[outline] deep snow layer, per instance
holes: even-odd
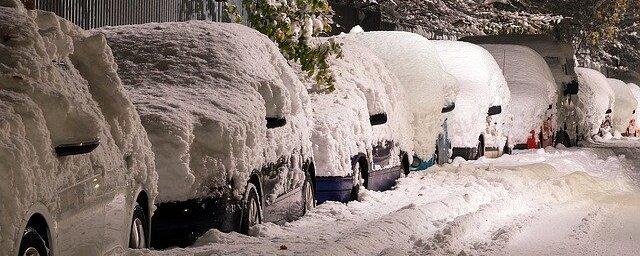
[[[534,130],[538,133],[543,122],[552,116],[556,112],[555,104],[557,96],[556,91],[556,83],[549,67],[543,58],[533,50],[527,47],[515,45],[496,45],[490,44],[481,46],[490,52],[499,65],[502,70],[508,85],[511,96],[511,102],[505,114],[511,121],[511,125],[507,129],[508,136],[512,145],[521,144],[526,143],[531,131]],[[555,120],[551,120],[551,123],[556,124]]]
[[[305,89],[274,43],[258,32],[242,25],[195,21],[194,22],[149,24],[106,28],[96,31],[105,34],[114,51],[120,75],[140,115],[152,143],[158,166],[160,202],[190,199],[217,192],[225,193],[232,192],[237,198],[242,195],[251,171],[261,169],[265,164],[274,163],[282,156],[293,161],[294,166],[299,167],[299,162],[312,157],[310,138],[310,125],[308,105],[309,97]],[[273,129],[266,129],[265,117],[286,118],[286,126]],[[296,168],[290,175],[293,180],[292,184],[303,181],[305,175]],[[234,182],[229,192],[229,182]]]
[[[638,107],[638,102],[633,94],[630,87],[624,82],[620,80],[616,79],[607,79],[609,85],[614,93],[615,99],[614,106],[612,112],[612,125],[615,130],[623,134],[627,129],[630,121],[634,115],[633,111]]]
[[[43,205],[50,213],[69,213],[60,208],[58,194],[86,179],[103,174],[104,178],[97,185],[103,188],[124,187],[134,189],[141,184],[147,191],[151,200],[155,199],[157,179],[151,146],[134,107],[125,94],[124,89],[116,73],[113,57],[104,37],[90,35],[75,25],[48,12],[26,11],[19,2],[1,1],[0,6],[0,72],[0,247],[4,253],[15,254],[14,242],[26,224],[22,220],[33,205]],[[63,144],[91,141],[100,138],[100,146],[91,154],[55,158],[54,147]],[[64,198],[69,202],[86,200],[80,194],[76,199]],[[54,222],[49,224],[52,228],[58,225]]]
[[[635,99],[640,103],[640,87],[637,85],[633,83],[629,83],[628,85],[631,90],[632,94],[633,94]],[[635,110],[635,115],[634,113],[633,117],[636,121],[636,122],[640,121],[640,104],[638,104]]]
[[[463,253],[467,255],[541,255],[562,253],[566,255],[613,254],[633,255],[640,247],[635,241],[640,238],[639,224],[635,212],[640,211],[639,175],[627,159],[614,153],[613,149],[546,149],[517,151],[515,155],[506,155],[500,158],[466,162],[458,160],[451,164],[412,174],[400,180],[395,190],[383,192],[362,191],[360,200],[344,204],[327,202],[297,221],[284,225],[262,224],[252,229],[252,237],[233,233],[227,234],[212,230],[205,234],[193,247],[158,252],[136,251],[131,255],[222,255],[227,254],[330,255],[447,255]]]
[[[433,156],[438,135],[442,130],[442,125],[446,116],[441,113],[442,108],[449,103],[455,102],[458,91],[457,80],[445,72],[434,45],[425,38],[416,34],[405,32],[378,32],[351,33],[349,37],[361,42],[373,51],[384,62],[386,66],[400,81],[401,88],[405,93],[409,109],[413,116],[412,123],[416,155],[423,159],[429,159]]]
[[[577,74],[579,83],[580,84],[578,102],[576,102],[576,112],[579,117],[579,127],[582,127],[580,133],[587,139],[599,132],[601,124],[604,122],[607,110],[613,108],[615,100],[614,93],[609,85],[606,77],[598,71],[592,69],[582,68],[576,68],[575,70]]]
[[[454,76],[459,81],[459,93],[456,99],[456,108],[450,113],[448,126],[452,147],[477,147],[480,134],[485,136],[486,146],[501,148],[505,145],[506,139],[504,126],[508,126],[503,114],[498,115],[487,118],[487,112],[491,106],[501,106],[503,111],[509,108],[510,96],[509,88],[500,68],[490,53],[482,47],[465,42],[451,41],[433,41],[444,66],[445,71]]]

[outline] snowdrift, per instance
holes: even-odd
[[[416,34],[405,32],[378,32],[351,33],[348,37],[364,44],[370,49],[385,63],[387,68],[400,80],[400,90],[404,91],[409,111],[413,113],[412,122],[416,155],[423,159],[431,159],[435,151],[435,147],[438,134],[442,132],[442,126],[445,116],[441,112],[442,108],[448,104],[454,102],[458,91],[457,80],[445,72],[443,68],[434,45],[425,38]]]
[[[640,87],[637,85],[633,83],[629,83],[628,85],[631,90],[632,94],[633,94],[635,99],[640,103]],[[635,113],[632,118],[633,118],[637,121],[636,122],[640,121],[640,104],[638,104],[635,110]]]
[[[61,191],[94,176],[104,174],[100,188],[124,187],[128,185],[133,189],[142,186],[153,201],[157,193],[154,158],[149,141],[134,107],[127,97],[116,73],[113,57],[104,37],[89,35],[77,26],[48,12],[26,11],[19,2],[1,1],[0,6],[0,33],[3,37],[0,42],[0,248],[11,255],[17,253],[14,243],[26,225],[23,214],[35,210],[29,208],[39,204],[40,210],[60,215],[65,209],[59,209],[58,196]],[[101,145],[90,154],[62,157],[55,157],[54,147],[63,144],[83,142],[100,138]],[[76,199],[68,198],[64,200],[84,200],[81,194]],[[56,227],[57,223],[50,223],[51,227]]]
[[[603,74],[596,70],[577,67],[575,70],[577,74],[579,83],[580,84],[578,101],[576,104],[576,113],[578,113],[581,130],[580,134],[588,138],[598,133],[601,125],[605,119],[607,110],[612,109],[615,102],[614,93],[608,83],[607,79]]]
[[[626,83],[622,81],[617,79],[613,79],[609,78],[608,83],[614,93],[615,98],[614,105],[612,112],[612,124],[614,131],[618,132],[623,133],[628,129],[629,123],[632,118],[634,114],[634,110],[638,107],[638,102],[635,97],[631,89]]]
[[[555,113],[556,91],[556,83],[550,69],[544,59],[536,52],[528,47],[515,45],[508,45],[489,44],[481,46],[490,52],[498,63],[503,72],[511,94],[511,100],[505,117],[511,120],[511,124],[508,128],[508,136],[512,145],[521,144],[526,143],[530,131],[534,130],[538,133],[542,124],[551,114]],[[555,125],[555,119],[551,122]],[[548,106],[552,106],[551,110]]]
[[[360,153],[366,154],[371,152],[372,146],[387,141],[393,141],[396,145],[394,155],[400,155],[400,150],[411,154],[413,150],[413,132],[409,122],[411,115],[407,112],[404,93],[401,89],[397,78],[387,70],[383,62],[374,55],[370,50],[351,38],[340,36],[322,40],[334,40],[342,45],[342,57],[329,59],[329,63],[335,80],[335,91],[330,93],[313,93],[311,97],[314,126],[312,134],[312,138],[316,163],[316,175],[321,176],[348,176],[352,174],[351,157]],[[389,119],[386,124],[374,126],[370,124],[369,115],[386,113]],[[400,158],[392,158],[391,165],[400,165]]]
[[[281,157],[292,158],[293,165],[297,167],[302,155],[311,159],[309,111],[307,105],[309,97],[304,87],[280,53],[276,45],[258,32],[242,25],[195,21],[194,22],[149,24],[106,28],[96,31],[105,34],[114,51],[120,75],[141,116],[143,124],[149,134],[158,165],[160,202],[177,201],[201,197],[211,193],[230,193],[240,199],[251,172],[262,168],[265,164],[274,163]],[[286,126],[273,129],[266,129],[266,118],[286,118]],[[289,174],[294,183],[304,181],[304,172],[296,169]],[[228,188],[229,182],[233,182],[232,188]]]
[[[503,131],[504,121],[504,114],[497,115],[487,118],[488,109],[492,106],[501,106],[503,110],[507,110],[510,99],[509,88],[500,68],[490,53],[482,47],[468,43],[453,41],[434,41],[444,66],[445,71],[454,76],[459,81],[459,93],[456,99],[456,107],[451,113],[449,119],[449,136],[453,147],[472,148],[477,146],[479,136],[484,134],[486,147],[496,147],[502,149],[506,142],[506,138]],[[489,127],[487,123],[493,124]]]

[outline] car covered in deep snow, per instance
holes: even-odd
[[[373,32],[353,33],[348,36],[369,47],[385,64],[388,70],[394,74],[400,82],[401,88],[407,97],[406,101],[410,111],[413,115],[412,125],[414,132],[414,155],[411,165],[411,170],[423,170],[436,163],[440,164],[447,163],[451,156],[449,139],[447,133],[447,116],[455,107],[455,100],[458,90],[457,80],[452,76],[444,71],[440,59],[433,43],[422,36],[414,33],[394,31],[377,31]]]
[[[458,80],[459,92],[456,98],[456,107],[450,114],[448,120],[448,131],[452,146],[452,158],[461,157],[468,160],[478,159],[483,156],[499,156],[510,147],[507,140],[505,127],[509,125],[507,120],[501,112],[508,107],[510,96],[509,88],[500,68],[490,53],[482,47],[470,43],[455,41],[433,41],[444,66],[445,71],[453,76]]]
[[[490,52],[502,70],[508,85],[511,96],[510,106],[507,112],[511,124],[507,131],[510,144],[517,149],[523,149],[553,146],[556,124],[555,116],[557,95],[556,94],[556,84],[552,73],[544,59],[536,52],[530,48],[518,45],[498,44],[485,44],[481,46]]]
[[[610,132],[611,128],[611,115],[615,100],[615,95],[608,83],[607,78],[599,71],[591,69],[579,67],[575,69],[580,86],[578,100],[575,104],[576,112],[579,116],[580,123],[578,125],[579,128],[578,133],[581,140],[590,140],[595,136],[604,136],[608,137],[612,136]]]
[[[635,111],[638,106],[638,102],[635,97],[630,87],[623,81],[616,79],[609,78],[608,83],[610,87],[614,93],[615,98],[614,105],[612,109],[612,117],[611,119],[614,137],[619,135],[626,132],[635,114]]]
[[[575,52],[573,46],[570,42],[562,42],[546,35],[522,35],[513,34],[509,35],[501,35],[471,36],[462,38],[459,40],[479,44],[505,44],[520,45],[528,47],[534,50],[544,58],[552,72],[557,86],[557,92],[556,117],[557,121],[555,139],[556,143],[561,143],[567,146],[572,146],[577,144],[580,136],[578,133],[579,129],[578,124],[583,120],[578,120],[579,116],[576,112],[576,103],[578,100],[579,83],[574,69],[576,61],[574,56]]]
[[[318,202],[331,201],[339,201],[344,202],[357,199],[359,188],[381,191],[391,188],[399,177],[409,169],[409,157],[413,150],[413,131],[410,127],[408,113],[406,109],[404,92],[400,90],[397,78],[387,70],[383,62],[364,46],[348,37],[333,37],[325,40],[332,40],[341,44],[342,57],[331,58],[329,62],[335,82],[335,90],[331,92],[316,92],[311,94],[311,101],[314,125],[312,139],[317,172],[316,185]]]
[[[638,105],[634,111],[633,110],[633,115],[625,134],[623,134],[623,135],[631,137],[636,137],[640,136],[640,127],[637,123],[640,119],[640,104],[638,104]],[[629,83],[628,85],[636,100],[636,101],[640,102],[640,88],[637,84],[633,83]]]
[[[273,42],[257,31],[238,24],[193,21],[181,23],[163,23],[110,27],[95,32],[105,34],[113,50],[122,80],[140,114],[152,144],[158,166],[159,182],[159,194],[152,233],[154,247],[159,248],[174,245],[185,246],[212,227],[225,232],[236,231],[247,234],[251,227],[262,222],[283,223],[297,218],[315,205],[313,182],[315,178],[310,136],[309,97],[305,88]]]
[[[127,248],[144,248],[149,246],[149,230],[154,200],[157,194],[155,165],[150,143],[138,116],[117,75],[112,55],[103,36],[89,34],[73,24],[49,12],[26,11],[20,2],[4,1],[0,3],[0,87],[0,190],[0,255],[106,255],[123,254]]]

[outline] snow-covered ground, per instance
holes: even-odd
[[[415,173],[400,179],[396,189],[384,192],[361,191],[360,200],[344,204],[329,202],[321,205],[301,219],[283,226],[262,223],[253,229],[250,236],[211,230],[190,248],[161,251],[132,251],[131,255],[208,255],[231,254],[334,255],[361,255],[454,254],[527,255],[564,254],[573,255],[594,254],[618,254],[631,255],[640,250],[640,221],[636,214],[640,209],[640,179],[634,161],[618,153],[617,148],[554,149],[521,151],[495,159],[482,158],[476,161],[456,160],[451,164]],[[637,154],[638,148],[624,148],[630,157]]]

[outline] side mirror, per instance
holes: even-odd
[[[447,113],[453,111],[455,108],[455,102],[453,102],[449,104],[442,108],[441,113]]]
[[[502,111],[501,106],[491,106],[488,111],[488,116],[491,116],[500,114]]]
[[[574,80],[572,82],[565,85],[564,95],[574,95],[578,94],[579,90],[579,85],[578,81]]]
[[[548,107],[548,110],[550,110],[554,107],[553,106],[551,103]]]
[[[275,117],[268,117],[266,118],[267,124],[268,125],[266,125],[268,129],[276,128],[284,126],[287,122],[285,118]]]
[[[610,109],[608,109],[605,114],[611,114],[612,112],[612,110]]]
[[[380,113],[382,114],[378,114],[372,115],[370,117],[370,123],[372,126],[381,125],[387,123],[388,119],[387,114],[385,113]]]
[[[75,155],[86,154],[91,152],[97,148],[100,144],[100,139],[98,138],[91,141],[82,142],[71,144],[65,144],[57,146],[55,148],[56,155],[59,157]]]

